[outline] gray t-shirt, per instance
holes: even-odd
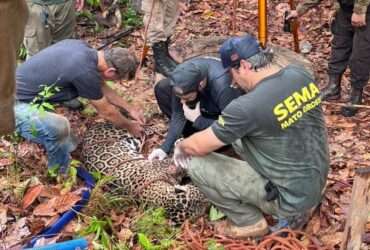
[[[298,67],[290,65],[275,74],[261,81],[254,90],[236,99],[229,104],[222,113],[217,122],[213,123],[212,129],[216,136],[225,144],[230,144],[241,138],[243,149],[242,158],[246,161],[260,174],[271,181],[279,189],[279,202],[282,209],[289,212],[303,211],[318,204],[321,199],[321,192],[325,184],[329,166],[329,159],[327,141],[327,134],[320,104],[319,89],[308,72]]]
[[[49,102],[56,102],[67,101],[77,97],[83,97],[88,99],[97,100],[102,98],[103,94],[101,88],[102,79],[97,67],[98,62],[97,51],[89,46],[85,41],[69,39],[62,41],[42,50],[38,53],[30,58],[18,67],[16,71],[16,99],[23,102],[31,102],[38,94],[42,90],[44,85],[48,86],[53,85],[59,87],[61,90],[47,100]]]

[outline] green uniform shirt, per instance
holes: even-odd
[[[329,159],[327,141],[327,135],[322,110],[320,106],[319,89],[308,72],[297,66],[289,65],[277,73],[265,79],[257,85],[255,89],[231,102],[224,110],[218,121],[212,125],[212,129],[217,138],[226,144],[230,144],[241,138],[244,153],[240,156],[260,174],[271,181],[279,189],[279,202],[282,209],[288,212],[299,211],[304,211],[318,204],[321,199],[321,193],[325,184],[329,166]]]
[[[367,11],[368,7],[370,3],[370,0],[338,0],[338,3],[349,6],[354,6],[353,8],[353,12],[357,14],[365,14]],[[300,15],[304,14],[306,11],[322,2],[322,0],[305,0],[297,6],[297,10]]]

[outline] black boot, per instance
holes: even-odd
[[[175,68],[178,64],[169,53],[169,51],[167,48],[167,53],[170,59],[175,66]],[[171,40],[169,36],[166,41],[165,40],[167,47],[168,49],[171,43]]]
[[[160,41],[162,42],[154,43],[152,47],[153,50],[155,63],[156,67],[156,71],[162,74],[167,77],[168,77],[171,72],[175,69],[176,65],[176,64],[170,57],[168,51],[168,44],[164,41]]]
[[[352,87],[351,91],[350,102],[351,105],[360,105],[362,102],[362,95],[363,89],[356,89]],[[358,109],[357,107],[349,106],[345,106],[347,107],[342,107],[341,112],[343,116],[347,117],[351,117],[355,115],[357,113]]]
[[[322,100],[336,100],[340,98],[341,92],[341,86],[340,88],[341,79],[342,75],[329,75],[329,81],[328,86],[324,88],[321,92],[321,96]]]

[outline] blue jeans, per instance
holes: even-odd
[[[46,111],[42,112],[34,108],[32,108],[30,104],[18,102],[15,106],[16,132],[20,134],[24,138],[32,142],[42,144],[47,152],[48,158],[48,167],[60,167],[60,172],[65,172],[70,162],[70,152],[76,149],[77,143],[73,136],[72,136],[69,122],[66,118],[60,115]]]

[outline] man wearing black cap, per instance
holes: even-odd
[[[262,50],[254,37],[248,35],[242,38],[236,37],[227,40],[220,49],[223,66],[230,70],[234,82],[247,93],[232,101],[223,111],[218,120],[207,129],[197,133],[186,139],[177,141],[174,154],[175,164],[186,169],[192,180],[208,198],[214,204],[226,215],[227,219],[215,224],[215,230],[219,233],[235,238],[241,238],[261,236],[267,233],[269,229],[263,213],[272,215],[279,220],[279,225],[287,225],[293,228],[299,228],[306,222],[310,211],[319,204],[326,181],[329,165],[327,135],[320,103],[319,90],[311,74],[300,66],[292,65],[281,67],[272,62],[272,54]],[[211,152],[227,144],[232,144],[242,160],[232,158]]]
[[[29,59],[17,68],[16,75],[16,95],[17,103],[15,107],[16,131],[23,137],[31,141],[42,144],[46,149],[48,156],[48,167],[59,166],[63,171],[68,167],[70,160],[70,153],[75,149],[76,145],[70,130],[69,122],[65,117],[51,112],[53,108],[52,104],[71,100],[77,97],[88,98],[102,117],[111,122],[117,127],[126,129],[135,136],[140,136],[143,130],[142,126],[144,119],[142,111],[134,108],[129,105],[111,89],[105,84],[105,80],[130,79],[134,77],[137,66],[136,56],[123,48],[115,48],[99,51],[92,48],[85,42],[78,40],[63,40],[41,51]],[[125,118],[116,107],[126,109],[133,120]]]
[[[175,70],[170,75],[170,77],[159,82],[155,87],[155,95],[161,110],[170,120],[169,130],[163,144],[149,155],[150,160],[156,159],[163,160],[172,149],[174,143],[181,135],[188,136],[193,133],[207,128],[213,123],[224,108],[234,99],[241,95],[241,91],[231,87],[231,79],[228,72],[223,73],[224,70],[219,59],[206,57],[208,58],[198,58],[187,61],[177,66]]]

